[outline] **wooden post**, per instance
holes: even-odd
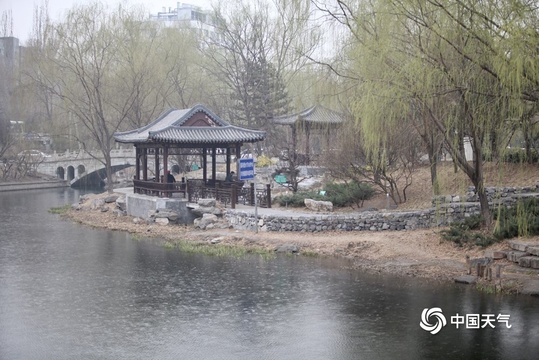
[[[136,159],[136,167],[135,180],[140,180],[140,176],[141,160],[141,153],[140,149],[136,146],[135,145]]]
[[[239,178],[240,171],[239,164],[239,160],[241,157],[241,144],[236,144],[236,173]]]
[[[155,149],[155,180],[156,182],[160,182],[160,178],[159,161],[159,149],[157,146]]]
[[[254,183],[251,183],[250,186],[250,205],[253,206],[255,205],[255,198],[256,194],[255,191],[255,187]]]
[[[266,187],[267,203],[267,208],[271,208],[271,188],[270,184],[267,184]]]
[[[143,180],[146,181],[148,180],[148,173],[147,169],[148,165],[148,161],[147,154],[148,156],[147,149],[148,148],[143,148],[142,151],[142,172]]]
[[[164,183],[168,183],[168,147],[166,144],[163,148],[163,163],[164,171],[163,169],[164,176],[163,180]]]
[[[227,174],[227,177],[231,170],[230,167],[231,169],[230,159],[231,161],[231,151],[230,147],[227,147],[226,150],[226,176]]]
[[[215,184],[216,182],[216,147],[213,147],[212,150],[212,178]]]
[[[231,187],[231,208],[234,209],[235,209],[236,206],[237,194],[236,184],[234,182]]]
[[[207,179],[207,148],[203,148],[202,157],[203,157],[202,161],[203,173],[203,180],[205,186]]]

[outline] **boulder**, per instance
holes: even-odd
[[[204,207],[215,207],[216,205],[216,200],[214,199],[199,199],[197,203],[199,206]]]
[[[284,245],[277,246],[274,250],[275,252],[280,253],[297,253],[299,252],[299,248],[297,245],[291,244],[282,244]]]
[[[116,199],[116,206],[119,210],[124,211],[126,211],[126,198],[125,196],[121,196]]]
[[[203,230],[207,229],[210,224],[215,224],[218,220],[217,216],[212,214],[203,214],[203,216],[194,220],[194,224],[196,228],[199,228]]]
[[[110,195],[104,198],[104,202],[107,203],[111,203],[116,202],[119,197],[119,195],[115,194],[111,195]]]
[[[158,219],[167,219],[170,221],[175,222],[179,219],[179,215],[177,212],[169,210],[164,210],[160,209],[155,212],[152,216],[153,217],[157,220]]]
[[[304,199],[305,206],[310,210],[320,212],[332,212],[333,210],[333,206],[332,202],[328,201],[319,201],[311,199]]]
[[[161,218],[157,218],[155,219],[155,223],[161,225],[168,225],[169,223],[169,219],[165,217]]]
[[[100,198],[92,200],[90,207],[91,210],[96,210],[102,208],[105,204],[105,203],[104,199]]]

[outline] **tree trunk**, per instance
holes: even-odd
[[[105,163],[107,182],[107,189],[108,193],[112,193],[113,191],[113,186],[114,186],[112,177],[113,175],[111,160],[110,151],[103,151],[103,154],[105,159]]]

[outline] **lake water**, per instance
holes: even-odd
[[[240,258],[193,255],[163,248],[150,241],[136,240],[126,233],[92,229],[70,222],[46,211],[51,207],[74,203],[80,194],[72,189],[0,193],[0,359],[257,359],[466,359],[539,359],[539,299],[522,296],[496,296],[479,293],[471,287],[384,276],[374,276],[346,269],[346,263],[337,260],[284,256],[268,259],[257,256]],[[510,328],[496,320],[482,329],[472,329],[451,324],[451,316],[477,314],[483,319],[508,314]],[[420,327],[422,309],[440,307],[448,324],[434,336]],[[434,324],[438,318],[432,317],[427,320]]]

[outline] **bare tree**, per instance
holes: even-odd
[[[39,63],[39,76],[34,79],[61,100],[64,111],[82,126],[79,139],[85,149],[90,150],[96,147],[101,153],[108,180],[113,178],[110,152],[114,145],[113,134],[130,120],[131,124],[139,124],[161,111],[164,103],[163,97],[155,91],[164,82],[163,77],[155,77],[151,70],[158,68],[158,60],[155,55],[160,45],[157,28],[150,22],[143,21],[145,14],[132,10],[126,10],[120,6],[111,12],[98,2],[87,6],[75,7],[69,11],[64,21],[54,26],[53,33],[41,54],[45,59]],[[112,182],[109,180],[109,191],[112,191]]]

